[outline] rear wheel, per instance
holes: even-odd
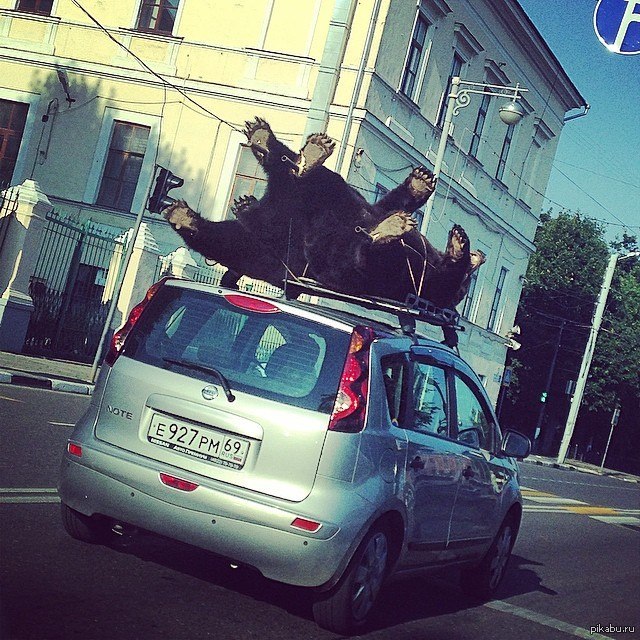
[[[505,574],[517,533],[517,529],[512,519],[508,519],[502,525],[487,553],[479,565],[465,570],[461,573],[461,588],[469,597],[479,600],[487,600],[493,597]]]
[[[314,619],[319,626],[338,633],[349,633],[363,625],[372,611],[387,573],[389,562],[389,545],[386,531],[376,527],[365,537],[355,554],[345,574],[336,587],[327,594],[322,594],[315,602],[313,606]]]
[[[110,530],[107,524],[103,521],[97,518],[84,515],[61,502],[61,513],[63,525],[67,533],[72,537],[78,540],[89,543],[98,543],[105,542],[109,536]]]

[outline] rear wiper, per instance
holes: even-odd
[[[198,364],[190,361],[170,358],[163,358],[164,361],[170,364],[178,365],[193,370],[212,375],[219,381],[229,402],[233,402],[236,398],[232,392],[228,381],[224,375],[217,369]]]

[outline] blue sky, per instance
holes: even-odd
[[[605,222],[609,241],[625,232],[640,236],[640,55],[622,55],[609,52],[599,41],[593,28],[593,15],[597,0],[518,0],[591,108],[587,116],[565,123],[546,194],[545,209],[551,207],[555,211],[565,208]]]

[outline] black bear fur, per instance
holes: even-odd
[[[338,174],[321,165],[335,144],[324,134],[311,134],[300,153],[295,153],[277,139],[266,121],[258,118],[247,123],[245,131],[253,152],[267,174],[267,188],[263,198],[243,197],[234,202],[235,220],[212,222],[201,217],[180,200],[162,213],[189,247],[229,268],[221,284],[232,287],[243,274],[282,287],[284,280],[305,276],[326,287],[350,294],[382,297],[404,302],[408,294],[416,294],[441,307],[455,307],[467,293],[470,273],[485,261],[481,252],[470,252],[468,235],[456,224],[451,231],[445,253],[435,249],[417,229],[409,214],[421,207],[433,192],[436,183],[431,172],[421,167],[414,169],[405,181],[374,204],[370,204]]]

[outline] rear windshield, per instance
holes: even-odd
[[[225,376],[232,391],[242,391],[288,404],[327,413],[332,410],[350,338],[347,333],[282,312],[261,313],[234,306],[218,295],[176,287],[164,286],[154,296],[126,342],[122,354],[129,358],[211,383],[220,384],[216,376],[187,366],[207,367],[216,369]]]

